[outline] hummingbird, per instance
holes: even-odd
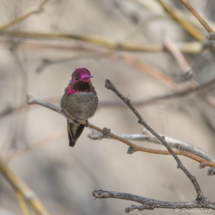
[[[93,78],[93,77],[88,69],[84,68],[77,68],[72,74],[71,79],[68,85],[65,89],[65,92],[61,100],[61,108],[65,109],[67,112],[77,119],[86,120],[86,125],[79,124],[72,120],[67,119],[67,125],[69,144],[70,147],[74,147],[75,144],[77,140],[80,136],[84,129],[84,127],[88,125],[88,118],[92,117],[95,113],[98,105],[98,99],[97,94],[91,82],[91,78]]]

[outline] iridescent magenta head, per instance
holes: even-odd
[[[92,76],[91,75],[91,74],[89,70],[85,68],[78,68],[73,72],[72,77],[72,81],[71,79],[70,83],[74,83],[74,82],[78,81],[82,80],[80,81],[85,81],[90,82],[90,78],[94,77]]]
[[[92,78],[91,74],[89,70],[85,68],[78,68],[73,72],[71,82],[70,80],[69,84],[65,90],[66,94],[69,95],[74,93],[85,92],[91,92],[95,94],[96,94],[95,90],[91,82],[90,78]]]

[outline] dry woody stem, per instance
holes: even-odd
[[[161,150],[151,149],[139,146],[135,144],[131,143],[131,142],[116,135],[110,132],[109,131],[108,136],[105,132],[105,135],[124,143],[125,144],[133,149],[135,149],[135,151],[140,151],[155,154],[170,155],[170,152],[165,150]],[[63,115],[67,118],[72,120],[76,120],[74,117],[64,110],[52,104],[38,99],[30,95],[27,95],[27,103],[30,104],[36,104],[41,105],[52,110],[62,114]],[[184,151],[175,151],[175,154],[180,155],[182,155],[190,158],[200,163],[204,163],[205,166],[215,167],[215,163],[211,162],[210,162],[195,155],[191,153]],[[106,129],[102,129],[89,123],[88,126],[88,127],[98,131],[104,134],[104,131],[106,131]],[[83,120],[77,120],[77,123],[85,125],[87,123]]]
[[[199,148],[198,148],[191,144],[180,140],[174,139],[170,137],[165,136],[165,139],[169,145],[173,148],[177,149],[182,152],[184,151],[188,152],[208,161],[215,163],[215,158],[210,155],[206,152]],[[129,141],[138,141],[149,142],[161,145],[162,144],[163,145],[158,139],[147,132],[145,132],[141,134],[114,134],[120,137]],[[88,137],[94,140],[100,140],[104,138],[104,135],[101,133],[97,131],[93,130],[92,133],[89,134]],[[162,135],[160,134],[160,136],[164,136]],[[112,138],[110,137],[109,137],[107,138]]]
[[[127,105],[132,111],[136,116],[138,119],[138,123],[142,124],[147,130],[165,145],[165,146],[174,158],[178,164],[178,166],[177,167],[181,169],[187,176],[191,181],[196,191],[197,195],[196,201],[197,200],[201,205],[201,202],[205,202],[206,200],[196,179],[185,167],[182,163],[178,156],[176,154],[168,144],[166,141],[164,136],[161,136],[150,127],[143,119],[137,111],[130,102],[130,100],[126,98],[118,91],[110,80],[106,80],[106,84],[105,86],[106,88],[111,90],[123,101],[127,104]]]
[[[208,23],[203,20],[203,19],[195,10],[187,1],[188,0],[180,0],[191,13],[197,18],[202,25],[209,33],[213,33],[214,32],[212,28],[207,24]]]
[[[196,200],[194,201],[180,202],[176,202],[162,201],[148,198],[135,195],[127,193],[122,193],[113,191],[95,190],[91,194],[96,198],[102,199],[109,198],[119,199],[132,201],[135,202],[140,203],[142,204],[137,206],[133,205],[125,209],[125,212],[128,213],[136,209],[140,211],[142,211],[145,209],[149,210],[153,210],[157,208],[176,209],[176,208],[180,209],[185,208],[208,208],[207,212],[212,212],[211,208],[212,209],[215,209],[215,202],[210,202],[209,200],[208,205],[200,205]]]

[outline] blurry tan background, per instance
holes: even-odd
[[[176,168],[177,164],[171,156],[157,155],[138,152],[131,155],[126,154],[128,147],[121,143],[114,140],[91,140],[87,136],[91,131],[86,128],[74,148],[69,148],[66,130],[66,119],[60,115],[40,106],[33,105],[3,116],[6,110],[25,104],[25,94],[31,94],[38,98],[53,102],[58,105],[73,71],[79,67],[85,67],[89,69],[94,77],[92,81],[98,94],[99,101],[119,101],[115,94],[104,87],[106,79],[110,79],[124,96],[128,96],[131,101],[143,100],[155,96],[164,94],[172,91],[169,87],[135,67],[117,59],[78,50],[73,48],[79,46],[101,51],[107,50],[98,46],[67,39],[49,39],[39,40],[8,37],[1,34],[0,41],[0,115],[0,149],[1,155],[6,155],[26,147],[31,148],[27,152],[8,161],[10,166],[40,198],[50,213],[54,215],[96,215],[125,214],[124,209],[134,203],[126,201],[110,199],[100,200],[95,200],[91,193],[94,189],[99,189],[131,193],[137,195],[160,200],[179,201],[193,200],[195,196],[195,191],[189,180],[184,173]],[[157,15],[150,9],[131,1],[113,0],[109,1],[103,0],[51,0],[44,5],[44,11],[29,17],[25,20],[7,30],[63,33],[70,34],[101,36],[119,42],[130,42],[138,44],[162,44],[162,32],[163,28],[176,42],[184,41],[188,42],[195,41],[178,23],[172,20],[166,15]],[[188,142],[204,150],[213,156],[215,152],[215,135],[214,108],[209,106],[194,94],[188,97],[166,101],[161,101],[155,104],[137,107],[143,118],[158,132],[168,136]],[[102,107],[98,109],[94,117],[89,120],[94,125],[111,128],[112,133],[142,133],[142,126],[137,123],[137,119],[129,109],[125,107]],[[150,52],[134,52],[129,54],[136,58],[161,70],[168,75],[174,78],[181,75],[182,71],[172,55],[167,52],[156,53]],[[192,55],[184,55],[196,73],[196,78],[200,83],[210,79],[214,76],[214,57],[213,51]],[[42,1],[10,1],[2,0],[0,4],[1,10],[0,26],[29,11],[33,7],[37,6]],[[211,200],[215,200],[213,189],[215,178],[207,176],[207,169],[198,169],[199,163],[180,156],[184,164],[197,179],[205,195]],[[1,175],[0,178],[0,207],[17,215],[23,214],[13,190]],[[212,1],[193,0],[189,1],[202,16],[213,21],[213,11],[215,7]],[[193,17],[180,2],[176,1],[165,1],[188,16]],[[144,211],[144,214],[174,214],[173,210],[156,209],[152,211]],[[138,144],[147,147],[164,149],[163,147],[144,142],[138,142]],[[41,67],[44,58],[57,62]],[[155,3],[158,10],[164,11],[156,1],[150,1]],[[203,28],[197,27],[204,35],[208,34]],[[44,142],[42,146],[32,147],[40,141]],[[135,211],[131,214],[138,214],[143,212]],[[44,140],[47,135],[52,139]],[[126,51],[115,51],[120,54]],[[8,213],[0,212],[3,215]]]

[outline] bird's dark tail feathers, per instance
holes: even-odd
[[[67,119],[67,127],[68,133],[69,145],[70,147],[74,147],[75,144],[77,140],[83,131],[83,130],[85,126],[86,125],[83,125],[75,123],[70,123]]]

